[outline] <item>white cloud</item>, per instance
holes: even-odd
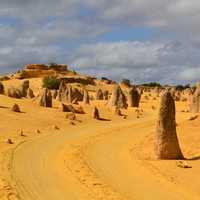
[[[161,44],[146,42],[144,43],[136,41],[134,42],[129,42],[119,41],[121,42],[107,43],[101,43],[90,45],[85,45],[80,48],[76,53],[77,57],[78,58],[74,60],[74,65],[76,65],[82,67],[107,66],[105,65],[107,65],[114,68],[120,68],[123,66],[131,65],[140,68],[148,66],[155,65],[156,67],[158,60],[158,54],[160,47],[161,49]]]
[[[50,17],[52,17],[71,16],[77,13],[78,9],[76,8],[79,6],[80,0],[27,0],[14,0],[16,1],[10,0],[1,0],[0,16],[5,16],[14,17],[18,19],[22,19],[28,23],[35,21],[42,20],[43,20]]]
[[[174,42],[166,43],[168,42],[159,42],[119,41],[121,42],[105,43],[101,43],[89,45],[85,45],[81,47],[78,51],[74,52],[75,57],[74,55],[71,59],[71,65],[76,67],[84,72],[90,71],[92,73],[96,73],[100,76],[104,76],[106,75],[115,79],[128,78],[137,82],[152,81],[158,81],[162,82],[175,83],[187,81],[194,81],[199,77],[192,75],[195,73],[196,67],[198,63],[197,55],[200,53],[200,49],[194,46],[190,46],[185,44]],[[186,76],[187,73],[191,71],[191,69],[193,74],[189,76]],[[184,73],[181,71],[185,71]]]
[[[167,82],[190,81],[195,81],[199,78],[200,32],[200,2],[196,0],[113,0],[99,0],[101,1],[87,0],[84,1],[78,0],[1,0],[0,7],[0,72],[10,70],[14,70],[20,67],[24,64],[34,62],[69,62],[74,66],[84,72],[112,77],[118,79],[125,77],[138,81],[158,81]],[[112,32],[116,27],[123,32],[123,28],[136,27],[147,27],[157,31],[157,35],[149,41],[128,41],[104,42],[103,37],[95,42],[95,38],[107,32]]]
[[[179,76],[181,80],[194,80],[199,81],[200,79],[200,67],[195,67],[197,68],[187,68],[185,69],[181,72],[180,72]]]

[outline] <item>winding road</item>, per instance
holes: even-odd
[[[146,200],[161,199],[170,200],[191,199],[189,195],[176,187],[176,188],[170,183],[146,169],[144,161],[137,158],[143,148],[142,143],[145,138],[154,130],[155,116],[147,116],[145,119],[125,120],[121,124],[108,122],[98,122],[94,121],[94,126],[80,125],[80,127],[74,127],[71,132],[60,131],[56,133],[45,135],[23,143],[13,150],[13,158],[11,162],[11,170],[12,178],[16,185],[17,190],[21,199],[28,200],[100,200],[122,200]],[[105,125],[107,127],[105,132]]]

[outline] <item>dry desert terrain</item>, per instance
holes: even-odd
[[[114,114],[107,106],[107,100],[91,100],[87,106],[81,102],[77,102],[84,110],[85,114],[76,114],[76,119],[66,118],[66,113],[60,110],[58,101],[54,99],[52,108],[40,107],[37,99],[23,98],[18,99],[9,97],[5,95],[0,95],[0,113],[1,117],[0,128],[0,199],[5,200],[110,200],[199,200],[200,196],[200,118],[189,120],[193,113],[183,111],[188,109],[188,101],[176,101],[176,124],[178,140],[185,159],[183,163],[187,168],[179,167],[178,160],[162,160],[154,158],[154,141],[160,101],[160,96],[153,92],[145,91],[141,96],[139,108],[130,107],[121,110],[122,116]],[[29,78],[30,86],[36,95],[40,93],[42,77]],[[23,80],[13,78],[2,82],[6,90],[11,86],[19,86]],[[98,109],[101,119],[97,120],[93,118],[93,110],[95,105]],[[11,109],[14,104],[18,104],[21,112],[13,112]],[[103,84],[102,88],[112,90],[112,85]],[[93,91],[89,90],[90,96],[94,96]]]

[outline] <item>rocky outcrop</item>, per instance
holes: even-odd
[[[37,77],[53,76],[59,73],[65,75],[69,73],[69,71],[67,65],[61,64],[53,64],[53,63],[49,65],[41,64],[29,64],[24,66],[23,70],[19,71],[16,72],[13,77],[17,79],[25,79]]]
[[[24,70],[26,71],[35,70],[50,70],[52,69],[58,71],[67,71],[68,67],[67,65],[63,64],[53,64],[53,63],[48,65],[42,64],[28,64],[24,66]]]
[[[95,85],[95,82],[93,77],[81,77],[79,76],[77,77],[74,76],[72,77],[61,78],[60,81],[62,81],[66,84],[70,84],[77,83],[84,85]]]
[[[28,64],[24,66],[24,70],[46,70],[47,68],[47,66],[43,64]]]

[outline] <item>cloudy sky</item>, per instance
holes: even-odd
[[[131,79],[135,83],[155,81],[163,83],[191,83],[200,79],[200,1],[196,0],[0,0],[0,73],[11,72],[19,68],[28,63],[48,63],[53,62],[62,63],[66,63],[72,68],[80,72],[88,74],[95,75],[99,77],[104,76],[118,80],[125,78]]]

